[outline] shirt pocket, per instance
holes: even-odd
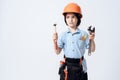
[[[78,44],[79,48],[84,48],[85,45],[85,41],[81,40],[78,40]]]

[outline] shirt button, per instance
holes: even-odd
[[[72,51],[74,52],[74,48]]]
[[[71,43],[74,44],[74,42]]]

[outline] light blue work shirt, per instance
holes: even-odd
[[[61,34],[58,38],[58,47],[63,49],[63,51],[65,55],[65,57],[70,58],[82,58],[80,57],[84,56],[85,52],[85,49],[89,48],[89,40],[87,32],[84,31],[79,29],[78,27],[74,33],[71,33],[71,31],[69,29]],[[82,65],[83,65],[83,69],[85,73],[87,70],[86,61],[84,58]]]

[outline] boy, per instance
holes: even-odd
[[[58,34],[56,33],[53,34],[54,47],[56,54],[59,54],[63,48],[65,60],[64,65],[65,63],[64,69],[60,70],[59,75],[60,73],[60,80],[66,79],[69,80],[88,80],[87,74],[86,61],[84,58],[85,49],[88,49],[90,47],[91,51],[94,52],[95,50],[95,44],[94,40],[95,34],[93,33],[90,35],[86,34],[88,33],[78,28],[78,26],[79,26],[81,22],[81,18],[83,17],[82,15],[80,6],[75,3],[70,3],[66,6],[65,7],[63,12],[64,20],[65,22],[68,27],[68,30],[63,33],[58,37]],[[61,71],[64,71],[65,68],[67,68],[67,78],[65,78],[65,74]],[[89,46],[89,38],[91,41],[91,46]]]

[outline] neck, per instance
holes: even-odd
[[[72,33],[74,33],[75,32],[77,28],[70,28],[72,27],[69,28]]]

